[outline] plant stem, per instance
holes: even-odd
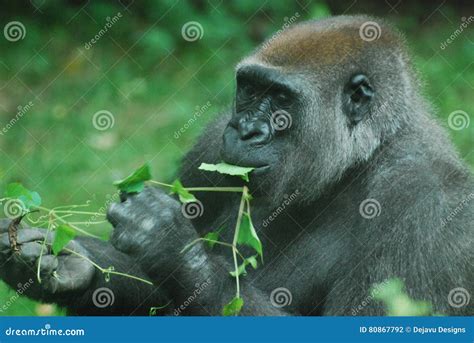
[[[148,180],[149,183],[155,184],[171,188],[172,186],[173,188],[173,185],[165,183],[164,183],[158,181],[152,180]]]
[[[237,252],[236,248],[239,235],[240,226],[243,213],[244,209],[245,202],[247,198],[248,189],[245,185],[243,188],[241,200],[240,202],[238,215],[233,239],[232,248],[233,257],[234,263],[236,283],[236,298],[240,298],[240,285],[238,269]]]
[[[41,263],[42,257],[44,253],[44,250],[46,246],[46,241],[48,237],[48,235],[51,231],[53,226],[53,222],[51,216],[48,224],[47,232],[41,246],[41,249],[40,254],[38,258],[37,267],[37,277],[38,283],[41,283],[41,275],[40,277]]]
[[[89,259],[88,257],[76,252],[76,251],[67,248],[63,248],[63,250],[82,258],[90,263],[96,268],[103,273],[106,273],[125,277],[137,280],[145,283],[151,285],[153,285],[153,283],[147,280],[143,279],[139,277],[124,273],[118,272],[108,269],[106,269],[100,266],[96,263]]]
[[[219,192],[243,192],[243,187],[185,187],[185,190],[192,192],[193,191],[200,191]],[[171,188],[173,185],[153,180],[149,180],[148,182],[162,186]]]
[[[235,248],[238,254],[242,259],[243,260],[245,260],[245,258],[236,247],[229,243],[219,241],[205,238],[201,237],[202,238],[198,238],[193,241],[185,246],[180,252],[181,253],[183,253],[193,245],[200,241],[204,241],[213,243],[224,246],[232,248]]]
[[[191,192],[194,191],[201,191],[220,192],[243,192],[243,187],[188,187],[190,188],[185,188],[186,190]]]
[[[79,214],[95,216],[105,216],[105,214],[104,213],[92,212],[83,211],[67,210],[61,210],[51,209],[56,213],[60,213],[75,214]]]
[[[55,219],[63,223],[64,224],[68,225],[77,231],[83,234],[91,237],[100,239],[100,237],[90,233],[74,225],[63,219],[61,218],[63,217],[58,216],[53,209],[49,209],[41,206],[38,206],[34,208],[49,212],[49,214],[55,217]],[[64,212],[67,213],[71,213],[68,211]]]
[[[53,209],[57,211],[58,209],[73,208],[86,207],[90,206],[89,201],[85,204],[73,205],[68,205],[58,206]]]

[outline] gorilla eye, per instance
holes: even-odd
[[[255,100],[257,97],[257,91],[255,87],[253,85],[249,84],[245,84],[242,88],[242,90],[246,98],[247,98],[250,100]]]

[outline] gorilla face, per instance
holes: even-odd
[[[252,173],[251,180],[260,185],[281,175],[287,149],[293,127],[293,117],[298,105],[298,96],[300,92],[294,83],[290,83],[287,77],[277,70],[259,65],[244,65],[237,70],[237,87],[233,115],[226,128],[223,137],[222,159],[227,163],[256,168]]]
[[[250,178],[250,188],[255,196],[267,193],[278,201],[282,196],[298,189],[302,181],[312,184],[315,188],[312,194],[316,194],[333,180],[339,178],[344,171],[358,160],[360,153],[357,148],[357,141],[361,142],[359,129],[353,130],[368,114],[374,90],[368,77],[362,73],[349,73],[336,81],[327,79],[328,72],[311,77],[306,73],[286,71],[280,68],[250,63],[240,65],[237,70],[237,87],[233,114],[224,132],[221,156],[224,161],[231,164],[255,168]],[[263,191],[272,188],[272,193]],[[303,174],[305,180],[300,180]]]

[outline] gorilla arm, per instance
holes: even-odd
[[[195,229],[189,220],[182,215],[179,202],[157,188],[148,187],[138,194],[130,195],[121,203],[113,204],[107,213],[108,219],[115,227],[111,239],[112,244],[118,249],[133,257],[144,271],[150,276],[155,283],[163,282],[163,287],[168,290],[176,306],[175,313],[189,315],[220,315],[224,306],[235,297],[235,281],[227,272],[233,269],[224,262],[222,258],[215,255],[208,254],[205,250],[202,242],[198,242],[184,252],[180,252],[186,245],[199,237]],[[285,315],[286,313],[270,305],[267,295],[241,280],[242,297],[246,300],[242,315]]]
[[[142,282],[119,276],[112,275],[110,281],[106,282],[103,274],[89,262],[83,258],[70,253],[62,253],[55,257],[48,248],[39,260],[42,242],[46,236],[46,230],[26,227],[21,228],[18,233],[18,242],[21,248],[21,254],[12,254],[7,231],[10,220],[0,220],[0,278],[15,289],[24,288],[23,294],[31,298],[42,302],[53,303],[66,307],[70,314],[83,315],[147,315],[150,307],[163,305],[167,303],[167,299],[154,287]],[[95,239],[83,237],[78,237],[69,243],[67,248],[87,257],[105,269],[113,265],[115,270],[143,278],[149,279],[133,262],[131,258],[113,248],[109,243]],[[113,300],[110,306],[101,307],[100,296],[100,290],[93,297],[94,292],[100,287],[106,287]],[[41,263],[40,273],[41,283],[37,281],[37,265]],[[55,233],[48,235],[48,242],[52,242]]]

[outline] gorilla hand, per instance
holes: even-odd
[[[48,234],[46,230],[24,227],[19,229],[17,239],[18,245],[21,249],[20,253],[14,253],[10,247],[8,232],[8,227],[11,221],[3,218],[0,222],[0,278],[12,287],[24,290],[23,294],[37,300],[48,301],[57,300],[64,296],[84,291],[92,281],[95,271],[93,266],[86,260],[69,252],[62,252],[57,256],[51,255],[51,244],[47,244],[40,260],[43,239],[47,237],[46,243],[51,243],[54,238],[54,232]],[[87,252],[78,242],[73,240],[65,247],[87,257]],[[37,271],[38,263],[40,263],[40,272],[41,284],[37,279]]]
[[[111,243],[118,249],[134,257],[145,272],[154,279],[162,280],[171,274],[179,274],[180,282],[185,283],[182,277],[187,278],[195,272],[202,273],[208,257],[200,241],[184,253],[180,252],[184,246],[199,237],[192,224],[182,213],[180,203],[175,199],[156,187],[146,187],[143,191],[137,194],[127,194],[121,203],[111,204],[107,214],[107,218],[115,228],[111,237]],[[186,275],[182,275],[183,270],[187,270]]]

